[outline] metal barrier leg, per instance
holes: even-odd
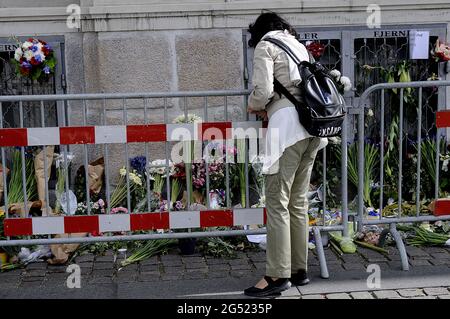
[[[315,227],[313,229],[315,240],[317,253],[319,261],[320,266],[321,276],[322,278],[327,279],[329,278],[329,275],[325,256],[322,241],[320,230],[319,228]]]
[[[402,266],[402,270],[407,271],[409,270],[409,266],[408,259],[404,243],[399,232],[398,232],[396,228],[396,224],[392,223],[394,224],[390,224],[390,232],[393,236],[395,240],[397,248],[398,248],[400,255]]]

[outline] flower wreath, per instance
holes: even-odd
[[[19,41],[19,47],[15,50],[14,59],[12,60],[16,67],[16,73],[20,76],[34,80],[42,81],[48,79],[52,73],[53,75],[56,64],[56,59],[52,47],[44,41],[35,38],[31,38],[21,44]]]

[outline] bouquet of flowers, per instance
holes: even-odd
[[[53,50],[49,44],[44,41],[35,38],[31,38],[21,44],[19,41],[19,46],[15,51],[13,62],[16,67],[16,72],[20,75],[35,80],[41,80],[46,78],[53,73],[56,65],[56,60],[54,56]]]
[[[258,155],[260,156],[254,156],[250,161],[251,165],[254,175],[255,186],[256,190],[260,197],[263,197],[265,193],[265,179],[262,173],[263,166],[264,160],[264,156],[262,155]]]
[[[130,166],[140,174],[143,175],[145,172],[147,161],[145,156],[137,156],[135,157],[130,159]]]
[[[341,75],[340,71],[334,69],[329,72],[329,74],[335,83],[337,87],[337,88],[341,94],[348,91],[352,88],[352,84],[350,79],[348,77],[344,76]]]
[[[111,209],[118,206],[126,199],[127,195],[127,186],[126,179],[127,171],[124,167],[119,170],[119,180],[111,196],[109,205],[108,205]],[[143,186],[142,175],[141,175],[135,171],[137,170],[133,170],[129,172],[130,189],[130,193],[132,193],[139,188]]]
[[[209,196],[210,200],[210,207],[213,209],[217,209],[221,207],[225,207],[226,206],[225,191],[226,190],[220,189],[213,189],[215,190],[210,190]]]
[[[431,52],[432,56],[435,58],[436,62],[443,62],[450,61],[450,44],[447,44],[439,41],[439,38],[436,42],[435,47]]]
[[[67,214],[72,215],[76,213],[77,209],[77,202],[75,194],[69,189],[65,190],[66,174],[66,169],[68,170],[71,163],[75,156],[71,153],[67,153],[66,155],[62,154],[55,154],[55,160],[57,171],[57,180],[55,189],[57,201],[55,207],[55,213],[59,214],[62,210]],[[69,207],[67,207],[67,202],[68,204]]]
[[[187,162],[192,164],[194,157],[195,141],[183,141],[183,149],[184,157],[188,159]],[[202,118],[194,114],[187,114],[187,116],[183,115],[176,117],[173,121],[174,124],[193,123],[198,123],[202,122]],[[193,199],[192,179],[193,181],[192,172],[192,165],[185,165],[185,175],[188,181],[187,183],[188,193],[191,196],[190,201],[193,202],[194,198]]]
[[[166,160],[160,159],[151,162],[148,169],[149,175],[150,173],[151,180],[153,180],[153,192],[160,194],[162,193],[163,186],[167,175],[166,175],[168,172],[171,177],[174,173],[174,167],[173,163],[169,160],[169,170],[167,170],[166,164]]]
[[[90,204],[91,213],[94,214],[104,214],[105,212],[105,207],[106,205],[103,199],[99,199],[98,201],[94,202],[91,201]],[[83,215],[87,214],[87,206],[85,202],[81,202],[77,204],[77,208],[75,214],[76,215]]]
[[[308,41],[307,43],[306,41],[306,46],[307,50],[311,52],[311,53],[315,60],[320,59],[320,58],[323,54],[325,49],[325,46],[321,43],[317,41]]]
[[[8,197],[9,203],[12,204],[23,203],[24,199],[23,187],[22,183],[25,182],[27,191],[27,199],[30,200],[34,199],[37,195],[36,180],[34,174],[34,162],[32,156],[27,152],[25,157],[25,161],[26,181],[22,181],[22,160],[21,153],[19,149],[15,149],[12,153],[12,162],[11,177],[9,182]]]

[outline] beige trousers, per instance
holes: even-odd
[[[320,138],[312,137],[299,141],[290,147],[286,148],[279,160],[279,170],[277,174],[266,175],[266,187],[265,191],[266,197],[267,224],[266,275],[271,277],[284,278],[290,278],[292,274],[301,269],[307,270],[308,244],[309,227],[307,194],[309,187],[312,170],[320,142]]]

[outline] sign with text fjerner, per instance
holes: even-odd
[[[0,43],[0,52],[6,52],[15,51],[18,46],[18,44],[4,43]]]
[[[410,59],[429,59],[429,31],[425,31],[411,30],[409,34],[410,57]]]

